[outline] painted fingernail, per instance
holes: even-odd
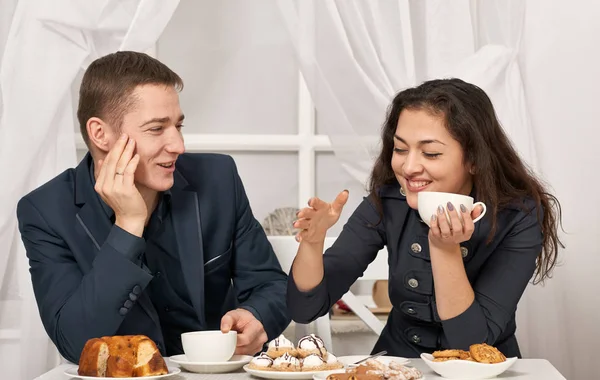
[[[450,202],[448,202],[447,205],[447,209],[450,211],[454,211],[454,207],[452,203]]]
[[[439,205],[438,208],[438,212],[439,214],[443,214],[444,212],[444,207],[441,205]]]
[[[433,217],[431,218],[432,222],[435,222],[437,220],[437,216],[435,214],[431,216]]]
[[[134,140],[132,139],[131,138],[128,142],[128,146],[133,146]]]
[[[466,207],[462,204],[461,203],[460,208],[461,212],[466,213],[467,211]]]
[[[127,135],[124,133],[120,136],[121,140],[125,140],[127,139]]]

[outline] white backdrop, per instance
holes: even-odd
[[[177,5],[179,0],[109,0],[99,1],[55,0],[51,2],[43,0],[17,1],[16,10],[9,1],[6,10],[15,9],[0,66],[0,88],[3,104],[0,120],[0,160],[5,163],[2,174],[5,181],[0,189],[0,279],[5,280],[12,277],[8,273],[17,273],[16,295],[14,283],[3,282],[0,303],[0,330],[9,328],[21,335],[7,342],[0,341],[2,378],[31,379],[47,370],[57,362],[56,350],[51,344],[41,324],[33,295],[25,253],[19,238],[15,213],[17,201],[23,195],[66,169],[75,165],[74,122],[74,111],[72,107],[71,84],[81,69],[85,67],[95,58],[120,49],[144,51],[154,45]],[[3,7],[0,14],[5,15]]]
[[[526,96],[526,101],[531,117],[540,170],[554,189],[563,206],[566,250],[561,255],[562,264],[544,288],[539,287],[531,288],[528,295],[529,311],[525,320],[520,320],[519,332],[529,354],[547,358],[562,370],[568,379],[593,379],[599,377],[594,350],[600,340],[599,316],[600,312],[600,277],[597,272],[600,267],[600,217],[594,206],[600,184],[597,174],[600,158],[598,152],[600,109],[598,105],[598,88],[600,84],[600,25],[597,20],[600,13],[600,3],[582,0],[560,1],[528,0],[520,60]]]
[[[318,130],[330,135],[336,147],[337,158],[355,178],[365,179],[373,149],[371,136],[377,135],[390,97],[398,89],[438,75],[456,75],[479,84],[490,94],[503,124],[522,153],[550,184],[563,204],[566,249],[561,254],[562,263],[546,286],[529,287],[518,311],[518,335],[525,356],[547,358],[569,379],[595,378],[594,347],[600,339],[600,328],[597,322],[600,281],[594,270],[600,267],[598,230],[600,218],[592,207],[599,183],[592,170],[600,164],[595,145],[600,136],[595,125],[600,118],[596,89],[600,86],[600,44],[599,3],[580,0],[475,1],[459,0],[450,3],[439,0],[322,1],[314,7],[316,18],[306,18],[306,1],[272,0],[267,3],[283,16],[279,22],[287,27],[317,106]],[[11,179],[11,185],[0,187],[0,328],[25,329],[30,332],[8,343],[0,340],[0,368],[8,369],[9,378],[29,379],[52,365],[52,350],[39,322],[31,292],[26,260],[17,234],[14,211],[18,197],[75,163],[73,140],[74,123],[69,88],[80,69],[96,57],[121,48],[144,50],[157,40],[179,1],[61,1],[19,0],[8,37],[8,23],[18,0],[0,0],[0,157],[4,163],[2,177]],[[241,1],[228,0],[227,14],[218,15],[224,19],[240,17]],[[261,168],[246,166],[246,176],[263,175]],[[304,35],[298,32],[310,30],[320,39]],[[249,19],[259,17],[246,10],[243,16]],[[331,75],[345,73],[342,81]],[[219,70],[218,64],[202,70]],[[243,75],[236,78],[243,85],[246,79]],[[197,37],[182,35],[182,39],[193,40]],[[186,22],[198,21],[192,14]],[[247,126],[255,128],[258,119]]]
[[[481,86],[493,101],[500,121],[525,161],[547,180],[562,203],[565,229],[571,234],[563,236],[568,248],[561,252],[561,265],[546,286],[530,286],[519,304],[517,334],[525,357],[547,358],[569,378],[582,379],[592,377],[594,343],[600,339],[600,328],[597,323],[599,277],[592,275],[592,268],[598,268],[598,215],[585,206],[594,195],[598,180],[581,175],[600,163],[594,147],[599,136],[591,124],[599,118],[595,90],[600,84],[599,57],[600,28],[594,20],[600,13],[600,5],[586,2],[489,0],[480,2],[467,0],[389,1],[332,0],[312,1],[279,0],[278,4],[292,37],[302,71],[309,85],[323,128],[331,137],[337,157],[347,171],[360,181],[366,180],[375,150],[371,138],[378,133],[387,105],[397,91],[425,80],[440,77],[458,77]]]

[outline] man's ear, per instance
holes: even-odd
[[[114,131],[106,122],[101,119],[96,117],[92,117],[87,121],[86,126],[87,131],[90,142],[90,145],[95,146],[99,150],[104,153],[108,153],[112,145],[111,142],[115,140]]]

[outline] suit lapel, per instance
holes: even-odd
[[[201,228],[200,212],[197,192],[192,188],[177,170],[175,173],[175,182],[172,192],[171,204],[172,208],[172,218],[184,279],[187,286],[192,303],[195,309],[200,323],[203,328],[206,326],[205,314],[204,271],[203,242]]]
[[[82,206],[76,216],[76,223],[79,223],[87,235],[92,241],[95,247],[99,250],[106,239],[113,225],[103,210],[101,201],[94,189],[89,168],[91,164],[91,157],[88,153],[76,168],[75,189],[75,204]],[[90,256],[90,263],[93,261],[95,254]]]
[[[94,189],[89,168],[91,161],[91,157],[89,152],[76,169],[76,174],[75,203],[82,206],[76,217],[76,222],[79,223],[85,232],[92,241],[95,247],[99,250],[104,243],[112,227],[112,223],[105,213],[100,199]],[[160,322],[156,311],[150,299],[144,291],[138,301],[140,305],[160,330]],[[90,265],[94,261],[95,253],[90,255],[89,260]]]

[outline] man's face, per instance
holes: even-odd
[[[136,88],[132,95],[135,100],[135,106],[124,115],[121,126],[121,132],[126,134],[136,142],[135,152],[141,157],[135,173],[135,182],[140,191],[147,189],[153,191],[161,192],[170,189],[174,183],[173,175],[175,168],[175,163],[179,155],[184,153],[185,149],[182,135],[180,131],[184,117],[180,108],[178,92],[171,86],[159,85],[143,85]],[[118,139],[119,134],[111,134],[110,149]]]

